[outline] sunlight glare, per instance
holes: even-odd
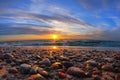
[[[53,34],[52,36],[55,41],[58,37],[56,34]]]
[[[56,49],[57,49],[57,46],[54,46],[51,48]]]

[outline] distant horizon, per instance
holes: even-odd
[[[32,40],[55,39],[50,35],[57,35],[57,39],[72,39],[79,40],[77,39],[88,40],[103,40],[120,41],[120,4],[120,0],[0,0],[0,41],[22,40]]]
[[[79,41],[83,40],[84,42],[84,40],[91,41],[120,41],[120,40],[105,40],[95,39],[97,40],[93,39],[60,39],[55,41],[66,40],[81,40]],[[31,40],[27,39],[29,40],[25,39],[27,40],[1,40],[0,42],[7,42],[11,41],[9,42],[14,41],[41,41],[45,40],[45,41],[49,40],[54,41],[53,39],[37,39]]]

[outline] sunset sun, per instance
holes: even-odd
[[[54,40],[58,39],[58,35],[54,34],[52,36],[53,40]]]

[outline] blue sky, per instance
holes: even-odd
[[[64,36],[64,38],[77,39],[90,39],[109,40],[120,40],[120,30],[120,5],[120,0],[0,0],[0,40],[7,40],[5,39],[13,40],[19,37],[19,39],[23,37],[25,37],[29,39],[29,37],[37,36],[38,37],[33,39],[41,39],[40,36],[42,36],[52,34],[58,34]]]

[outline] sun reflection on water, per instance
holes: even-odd
[[[52,46],[53,49],[57,49],[59,47],[56,46]]]

